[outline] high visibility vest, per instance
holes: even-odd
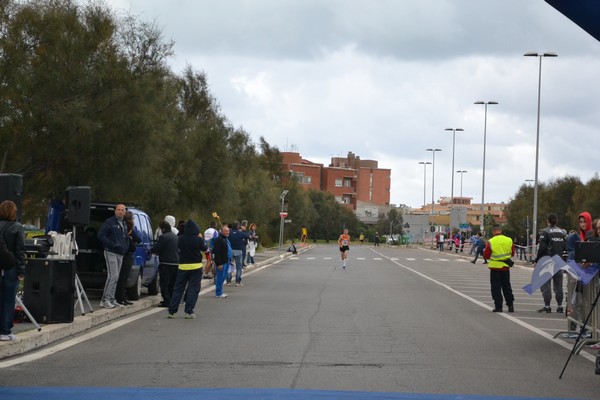
[[[501,234],[493,237],[489,240],[492,252],[489,262],[489,268],[503,268],[509,266],[503,261],[511,257],[512,257],[512,253],[513,241],[508,237]]]

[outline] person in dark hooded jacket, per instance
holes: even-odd
[[[194,311],[197,301],[199,293],[203,270],[202,255],[207,249],[204,239],[197,224],[193,220],[189,219],[185,225],[184,233],[179,236],[178,244],[179,250],[179,265],[173,294],[170,301],[168,318],[173,318],[177,312],[185,290],[186,292],[185,305],[184,309],[185,313],[185,319],[192,319],[196,317]]]

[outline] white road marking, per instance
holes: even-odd
[[[489,305],[465,294],[447,285],[420,272],[391,259],[383,254],[373,250],[378,254],[388,259],[397,265],[422,277],[469,301],[487,310],[491,309]],[[566,349],[571,351],[573,346],[569,343],[567,343],[561,339],[555,338],[550,334],[541,329],[535,327],[507,313],[498,313],[497,316],[500,317],[505,318],[522,327],[545,338]],[[578,355],[594,363],[597,360],[595,356],[586,352],[582,352]]]
[[[28,362],[35,361],[86,341],[106,333],[142,318],[161,312],[165,312],[165,308],[159,308],[157,307],[120,319],[105,326],[101,327],[77,337],[55,345],[21,356],[16,357],[10,360],[4,361],[0,361],[0,369],[1,369]],[[283,259],[280,255],[280,259],[268,264],[262,266],[245,273],[244,276],[251,275],[260,271],[270,266],[280,263]],[[210,286],[202,290],[198,294],[203,295],[215,291],[214,286]]]

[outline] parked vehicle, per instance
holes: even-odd
[[[97,237],[97,233],[104,222],[114,214],[114,210],[117,203],[91,203],[90,208],[90,225],[75,227],[75,237],[78,248],[78,253],[76,257],[76,270],[84,288],[100,289],[104,287],[107,275],[103,245]],[[132,212],[134,216],[134,229],[141,240],[136,249],[132,268],[126,283],[127,296],[131,300],[138,300],[141,294],[142,287],[147,287],[149,295],[155,295],[159,293],[158,272],[158,257],[149,253],[153,243],[153,231],[150,218],[146,213],[135,206],[126,205],[128,211]],[[62,218],[56,218],[53,222],[49,217],[47,230],[54,230],[58,232],[63,232],[65,227],[64,214]]]

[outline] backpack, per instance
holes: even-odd
[[[5,233],[8,228],[13,222],[5,225],[0,236],[0,269],[5,270],[9,270],[17,266],[17,262],[13,252],[9,250],[6,244],[5,237]]]

